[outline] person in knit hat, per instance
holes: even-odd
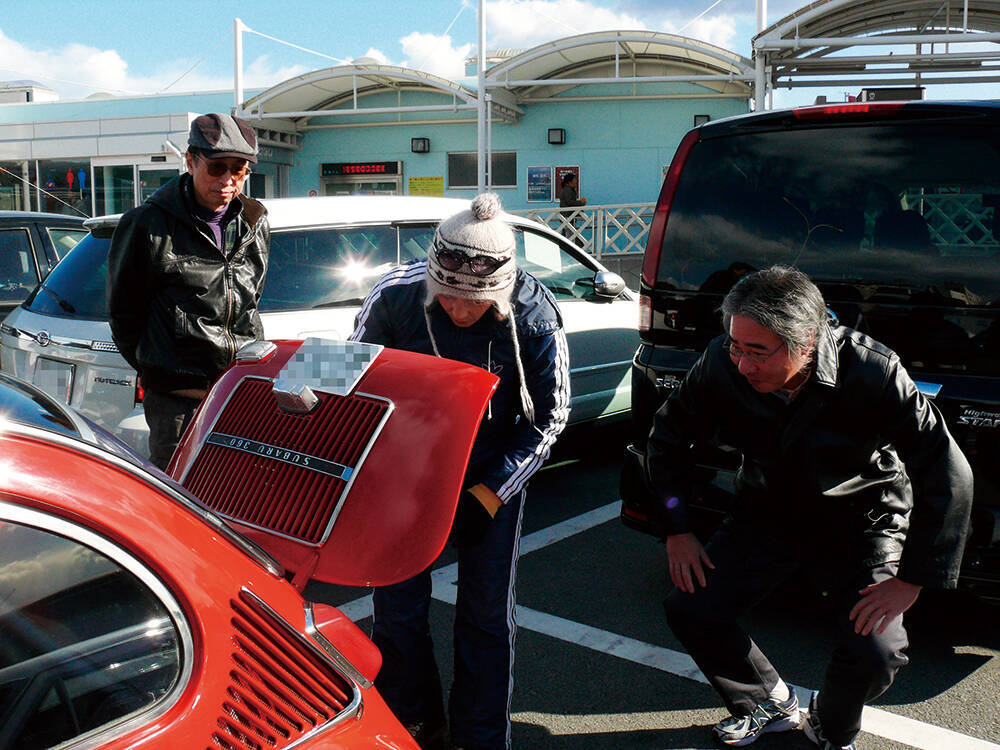
[[[516,264],[516,235],[503,216],[498,196],[482,193],[464,210],[439,223],[426,259],[390,270],[372,289],[359,312],[352,339],[463,361],[491,371],[501,379],[475,439],[451,536],[460,560],[454,636],[455,652],[454,679],[448,702],[452,743],[467,750],[505,750],[509,749],[514,632],[514,577],[527,481],[543,464],[569,413],[569,363],[561,316],[550,291]],[[431,582],[429,569],[408,581],[375,590],[373,636],[385,659],[375,685],[424,750],[443,747],[446,723],[442,687],[428,624]]]

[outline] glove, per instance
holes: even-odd
[[[482,541],[494,517],[475,494],[466,489],[460,495],[450,538],[453,544],[457,547],[473,546]]]

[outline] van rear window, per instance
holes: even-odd
[[[950,305],[989,306],[1000,303],[1000,141],[994,128],[939,122],[821,128],[731,135],[703,141],[692,150],[682,175],[666,228],[657,285],[680,290],[710,290],[712,279],[735,268],[761,268],[777,263],[797,266],[823,286],[850,284],[854,288],[898,289],[902,299],[918,294],[937,298]]]

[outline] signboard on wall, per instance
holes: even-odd
[[[580,168],[577,164],[576,166],[559,166],[555,168],[555,179],[556,195],[561,190],[563,178],[568,174],[574,174],[576,177],[576,185],[578,194],[582,194],[582,187],[580,177]]]
[[[344,163],[321,163],[321,177],[370,175],[395,175],[400,174],[400,161],[389,161],[387,162],[366,162]]]
[[[444,196],[444,176],[424,176],[420,177],[408,177],[408,194],[412,196],[419,196],[440,197]]]
[[[553,168],[549,166],[542,167],[536,166],[534,167],[527,167],[527,180],[526,185],[528,202],[553,202]]]

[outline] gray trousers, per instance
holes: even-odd
[[[705,548],[716,569],[706,569],[707,586],[689,594],[673,588],[664,602],[669,625],[734,716],[744,716],[767,697],[780,678],[774,667],[736,620],[806,563],[775,538],[761,538],[758,532],[734,523],[717,531]],[[828,560],[822,571],[824,587],[829,590],[836,609],[836,634],[833,652],[818,697],[818,711],[825,736],[835,745],[849,745],[860,730],[863,706],[887,690],[899,668],[909,662],[903,651],[909,643],[900,617],[880,635],[858,636],[848,616],[864,586],[895,575],[896,564],[888,564],[872,569],[846,566],[831,576]]]
[[[171,394],[147,391],[144,396],[143,405],[145,417],[149,430],[150,462],[165,472],[178,444],[200,403],[198,399],[175,396]]]

